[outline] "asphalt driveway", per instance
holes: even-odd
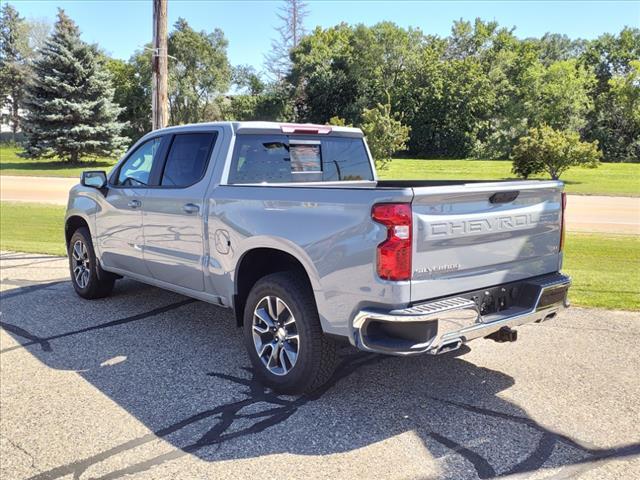
[[[514,345],[478,340],[460,356],[394,358],[363,354],[345,347],[341,366],[328,386],[315,394],[298,397],[278,396],[254,381],[241,341],[241,334],[225,310],[128,280],[119,281],[112,298],[90,302],[76,298],[67,279],[66,260],[42,255],[5,253],[0,256],[1,299],[0,330],[0,477],[9,479],[102,478],[247,478],[434,478],[457,479],[473,478],[596,479],[640,478],[640,357],[636,349],[640,336],[640,313],[571,309],[555,321],[519,328],[520,338]]]

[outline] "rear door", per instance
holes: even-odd
[[[164,282],[198,291],[204,291],[204,266],[206,257],[204,235],[204,198],[209,185],[212,153],[219,131],[213,130],[173,134],[163,167],[158,170],[158,177],[155,181],[156,185],[147,192],[144,204],[142,221],[144,230],[144,260],[153,277]]]
[[[557,271],[560,264],[560,245],[562,202],[562,182],[527,182],[481,183],[450,186],[415,188],[412,206],[414,227],[413,272],[411,286],[411,301],[418,301],[491,286]]]

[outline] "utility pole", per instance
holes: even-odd
[[[163,128],[168,125],[168,55],[167,32],[167,0],[153,0],[153,35],[152,82],[152,130]]]

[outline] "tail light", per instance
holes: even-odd
[[[564,247],[565,241],[566,230],[565,215],[567,199],[565,191],[561,195],[562,210],[561,213],[561,233],[560,240],[559,251],[562,252]]]
[[[387,229],[387,239],[377,246],[377,272],[379,277],[386,280],[399,281],[411,279],[412,259],[412,216],[411,205],[407,203],[385,203],[374,205],[372,209],[372,218],[375,222],[385,225]]]

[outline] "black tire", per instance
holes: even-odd
[[[116,277],[112,274],[103,270],[98,263],[93,247],[89,230],[85,227],[80,227],[73,234],[68,246],[68,254],[71,280],[75,291],[81,297],[87,299],[96,299],[105,297],[109,295],[113,289]],[[86,271],[83,278],[79,280],[76,276],[75,268],[82,268]],[[74,248],[85,246],[86,254],[74,255]]]
[[[268,275],[259,280],[250,291],[245,305],[243,323],[245,345],[257,378],[265,385],[280,393],[295,394],[310,392],[320,387],[333,375],[338,359],[336,344],[333,340],[325,336],[322,331],[315,301],[312,292],[306,283],[292,272],[281,272]],[[295,332],[298,338],[298,351],[294,365],[285,373],[276,374],[271,371],[259,356],[258,349],[254,340],[254,312],[260,303],[268,297],[276,297],[282,300],[294,318]],[[260,324],[260,318],[255,320]],[[281,325],[286,324],[283,319]]]

